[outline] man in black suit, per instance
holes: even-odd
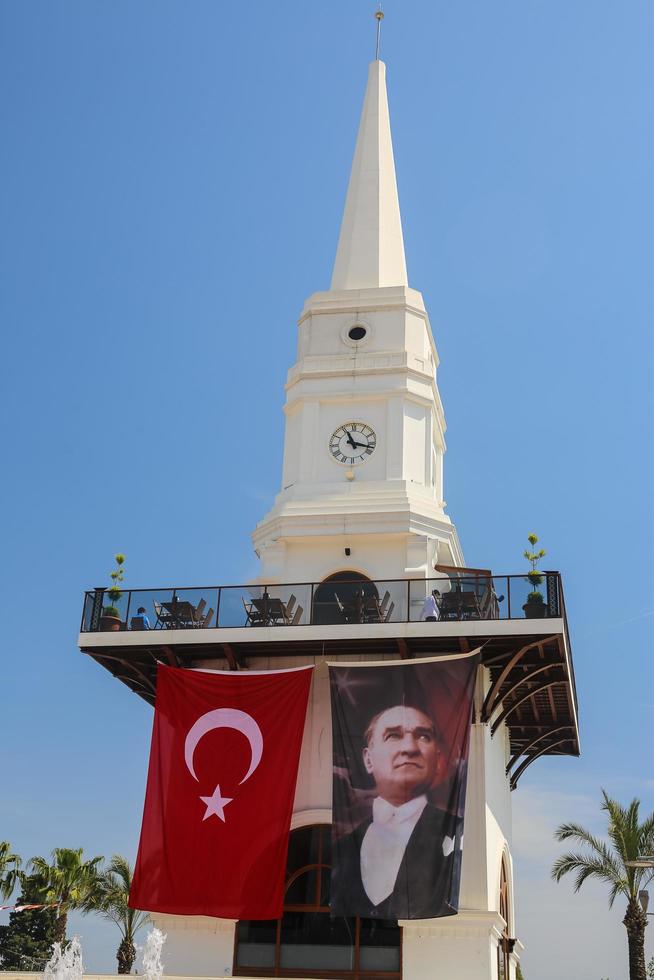
[[[450,904],[450,895],[457,892],[461,857],[460,820],[433,806],[426,797],[441,767],[441,755],[434,723],[421,709],[397,704],[373,717],[366,731],[363,764],[374,780],[378,794],[373,803],[372,817],[356,828],[353,833],[334,842],[331,908],[333,914],[387,919],[408,918],[427,918],[455,914],[457,909]]]

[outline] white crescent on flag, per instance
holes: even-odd
[[[200,781],[194,769],[193,759],[194,751],[201,738],[209,732],[221,728],[230,728],[240,732],[248,739],[251,751],[251,759],[249,768],[245,775],[240,781],[239,785],[243,784],[254,772],[260,763],[263,752],[263,736],[258,724],[252,716],[242,710],[231,708],[220,708],[208,712],[198,718],[186,735],[184,752],[186,765],[195,780]]]

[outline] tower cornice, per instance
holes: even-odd
[[[434,368],[438,368],[440,361],[429,318],[422,295],[419,291],[406,286],[396,286],[351,290],[335,290],[315,292],[306,299],[303,309],[298,320],[299,329],[308,318],[335,315],[352,315],[358,318],[367,315],[401,310],[424,320],[427,336],[434,362]]]

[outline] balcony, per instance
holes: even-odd
[[[422,622],[425,598],[437,590],[438,623],[561,618],[563,606],[561,580],[558,572],[543,572],[539,601],[528,600],[534,587],[524,575],[487,576],[483,575],[440,576],[432,579],[370,580],[347,576],[318,583],[265,584],[140,590],[124,590],[117,601],[110,601],[104,589],[98,589],[85,593],[81,633],[156,630],[211,630],[272,627],[375,625]],[[111,617],[106,614],[109,604],[113,609]]]

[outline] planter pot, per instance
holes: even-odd
[[[120,618],[112,616],[102,615],[100,618],[100,631],[120,631],[122,627],[122,621]]]
[[[522,607],[526,618],[545,618],[547,615],[547,610],[548,608],[546,604],[543,600],[535,600],[529,599]]]

